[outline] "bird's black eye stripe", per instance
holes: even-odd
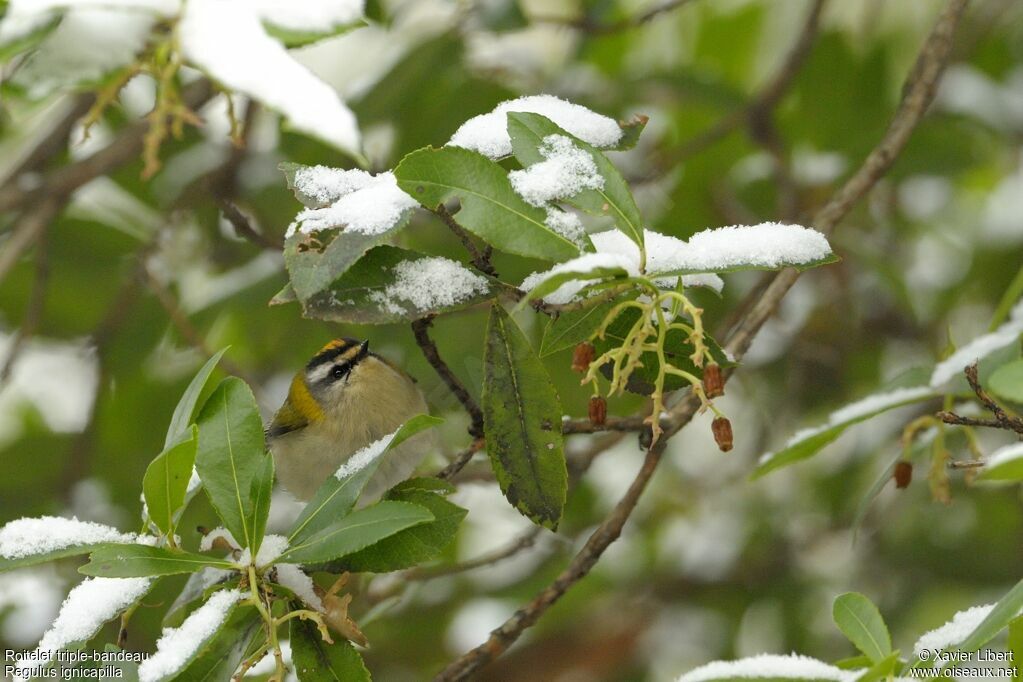
[[[347,362],[345,363],[334,366],[331,372],[331,377],[336,380],[342,378],[348,374],[351,368],[351,362]]]

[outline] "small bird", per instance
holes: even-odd
[[[393,432],[411,417],[428,411],[425,399],[412,378],[399,368],[370,350],[368,341],[340,338],[325,345],[292,380],[287,398],[265,431],[274,458],[278,479],[288,491],[301,500],[310,500],[326,479],[356,452]],[[424,431],[387,452],[363,492],[362,501],[375,499],[392,486],[409,476],[431,447],[433,436]]]

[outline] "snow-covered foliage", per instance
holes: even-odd
[[[963,611],[956,613],[951,620],[937,629],[927,632],[918,639],[914,646],[914,653],[917,655],[926,650],[932,653],[957,645],[964,641],[991,612],[995,605],[990,604],[972,607]]]
[[[157,642],[156,653],[141,663],[138,670],[140,682],[154,682],[175,674],[182,670],[189,660],[208,639],[213,635],[226,619],[232,608],[246,594],[239,590],[223,590],[213,595],[184,621],[180,627],[164,629],[162,636]]]
[[[845,682],[852,682],[860,677],[863,671],[845,671],[816,659],[799,655],[783,655],[763,654],[734,661],[716,661],[700,667],[679,677],[678,682],[712,682],[720,680],[747,679],[782,679]]]
[[[151,578],[87,578],[70,592],[61,607],[56,619],[43,636],[34,654],[19,663],[19,669],[34,668],[45,663],[53,652],[63,649],[72,644],[84,642],[92,637],[103,625],[144,596],[153,582]]]
[[[539,152],[545,160],[531,165],[522,170],[512,171],[509,176],[513,189],[531,205],[541,207],[552,201],[568,198],[586,189],[600,189],[604,187],[604,178],[598,173],[595,162],[589,154],[574,144],[572,140],[562,135],[549,135],[543,139]]]
[[[1019,313],[1023,306],[1017,305],[1009,320],[992,332],[976,338],[959,348],[934,368],[930,381],[931,386],[938,388],[943,386],[962,373],[965,367],[1017,342],[1023,332],[1023,314]]]
[[[547,117],[564,130],[594,146],[601,148],[613,147],[622,137],[622,130],[614,119],[598,114],[582,106],[548,95],[534,95],[503,102],[491,112],[468,119],[454,134],[447,144],[474,150],[494,160],[510,155],[512,151],[511,141],[507,129],[507,114],[511,112],[534,113]]]
[[[342,226],[347,231],[365,234],[380,234],[397,226],[418,203],[398,187],[394,173],[384,172],[374,176],[358,169],[346,170],[317,166],[297,170],[294,181],[296,190],[314,199],[324,206],[305,209],[299,213],[287,232],[289,237],[297,231],[308,233]]]
[[[274,33],[284,31],[311,37],[330,34],[361,21],[364,0],[298,0],[290,3],[277,0],[196,0],[184,3],[173,0],[118,0],[71,2],[13,0],[0,24],[0,44],[18,39],[60,18],[59,24],[44,38],[15,79],[37,96],[84,81],[95,82],[118,69],[128,66],[148,47],[151,30],[159,20],[172,22],[177,48],[184,60],[227,88],[249,96],[284,115],[292,127],[358,157],[362,140],[353,114],[332,88],[293,58]]]
[[[100,543],[146,543],[154,539],[129,533],[123,533],[112,527],[97,523],[64,518],[47,516],[38,518],[23,518],[12,521],[0,528],[0,557],[8,559],[17,559],[29,556],[44,554],[76,546]]]
[[[489,285],[486,278],[471,271],[455,261],[442,257],[432,257],[411,261],[403,261],[394,267],[395,280],[382,290],[374,291],[370,294],[370,299],[384,310],[398,314],[410,306],[415,310],[426,310],[455,305],[487,291]]]

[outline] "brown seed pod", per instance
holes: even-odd
[[[712,423],[712,431],[716,442],[721,451],[725,452],[730,451],[733,447],[733,433],[730,421],[724,417],[716,417]]]
[[[578,344],[574,350],[571,369],[576,372],[586,372],[595,355],[595,348],[590,342],[585,341]]]
[[[893,477],[896,483],[897,489],[906,489],[912,480],[913,470],[913,466],[910,461],[900,460],[896,465],[894,470]]]
[[[607,404],[604,398],[600,396],[594,396],[590,398],[588,409],[588,414],[590,422],[595,426],[602,426],[606,423],[607,411]]]
[[[703,386],[705,395],[709,400],[724,395],[724,385],[720,366],[715,363],[710,363],[703,369]]]

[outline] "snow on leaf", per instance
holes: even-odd
[[[576,213],[565,211],[550,205],[547,209],[547,213],[545,222],[548,227],[575,243],[581,246],[585,241],[585,230],[579,217]]]
[[[145,595],[154,580],[150,578],[88,578],[72,589],[63,603],[56,619],[43,636],[34,655],[24,659],[18,666],[22,671],[39,665],[53,653],[75,643],[87,641],[106,623]]]
[[[25,87],[29,97],[42,97],[59,89],[73,86],[83,82],[97,82],[110,73],[128,64],[144,49],[157,15],[151,12],[121,10],[97,7],[76,8],[65,12],[61,21],[42,41],[15,75],[13,82]],[[30,17],[20,20],[16,16],[4,19],[3,26],[16,21],[33,21]]]
[[[1023,331],[1023,317],[1014,310],[1009,320],[994,331],[976,338],[960,348],[936,366],[930,380],[930,386],[937,388],[942,387],[957,376],[961,374],[966,367],[981,360],[999,350],[1017,342]],[[1017,306],[1018,310],[1023,311],[1023,307]]]
[[[239,590],[223,590],[213,594],[203,605],[190,614],[179,628],[165,628],[161,637],[158,641],[156,651],[152,656],[141,663],[138,670],[140,682],[154,682],[177,673],[199,649],[206,640],[213,636],[226,619],[231,609],[246,594]]]
[[[48,516],[39,518],[24,518],[9,522],[0,529],[0,558],[15,559],[67,549],[71,547],[101,543],[118,543],[127,544],[145,542],[141,537],[131,533],[123,533],[112,527],[97,523],[59,517]]]
[[[586,189],[603,189],[605,179],[600,175],[590,154],[576,146],[571,139],[562,135],[549,135],[544,138],[538,150],[544,161],[533,164],[522,170],[517,170],[509,172],[509,179],[514,190],[532,206],[543,207],[549,202],[568,198]]]
[[[835,258],[827,239],[820,232],[801,226],[768,222],[751,226],[731,226],[712,229],[696,233],[685,242],[684,246],[662,255],[662,269],[679,272],[722,272],[741,269],[776,269],[789,266],[804,267],[829,262]],[[655,250],[648,246],[649,252]]]
[[[587,254],[558,265],[546,271],[531,274],[519,285],[522,290],[529,292],[545,281],[569,272],[589,273],[598,268],[623,268],[629,276],[639,275],[639,248],[627,235],[617,229],[589,235],[597,253]],[[657,278],[658,274],[672,269],[671,253],[685,247],[685,242],[676,238],[648,230],[644,230],[644,239],[647,249],[647,274],[656,279],[658,284],[669,287],[674,287],[678,277]],[[591,277],[567,281],[554,291],[543,295],[543,301],[552,304],[563,304],[572,302]],[[703,286],[719,291],[723,288],[723,281],[715,274],[683,275],[683,285],[688,286]]]
[[[186,58],[224,86],[247,95],[282,113],[296,130],[320,139],[356,156],[360,156],[360,136],[354,115],[333,89],[292,58],[282,44],[267,34],[261,22],[259,14],[243,2],[206,2],[188,2],[179,27],[181,49]]]
[[[331,33],[335,27],[351,26],[361,20],[364,12],[364,0],[246,0],[255,12],[267,23],[279,28],[299,32],[322,33]]]
[[[299,213],[285,235],[290,238],[296,231],[307,233],[343,226],[347,231],[371,235],[381,234],[393,228],[405,219],[418,202],[400,189],[393,173],[386,172],[373,176],[361,170],[344,170],[316,166],[296,170],[294,181],[296,191],[323,204],[330,204],[319,208],[308,208]]]
[[[455,261],[441,257],[430,257],[411,261],[400,262],[393,269],[394,281],[382,290],[372,292],[370,299],[384,310],[394,314],[402,314],[409,306],[414,310],[427,311],[456,305],[488,291],[489,283],[486,278],[474,273]]]
[[[1023,479],[1023,441],[998,448],[986,459],[984,468],[978,478],[986,480],[997,480],[1018,481]]]
[[[324,611],[324,606],[320,597],[316,594],[312,578],[299,567],[292,564],[280,564],[275,568],[278,583],[294,592],[305,604],[318,611]]]
[[[996,604],[988,604],[975,607],[956,613],[952,620],[940,627],[921,636],[914,646],[914,653],[918,655],[926,649],[932,652],[955,646],[962,642],[984,621],[994,608]]]
[[[799,655],[783,655],[763,654],[733,661],[717,661],[704,665],[681,676],[677,682],[713,682],[718,680],[751,679],[783,679],[846,682],[851,682],[859,677],[863,671],[845,671],[816,659]]]
[[[550,95],[536,95],[523,97],[501,103],[492,112],[474,117],[465,122],[449,140],[448,145],[477,151],[494,160],[510,155],[513,151],[507,128],[507,112],[525,112],[543,115],[571,134],[597,147],[606,148],[615,146],[624,134],[614,119],[596,113],[584,107]]]

